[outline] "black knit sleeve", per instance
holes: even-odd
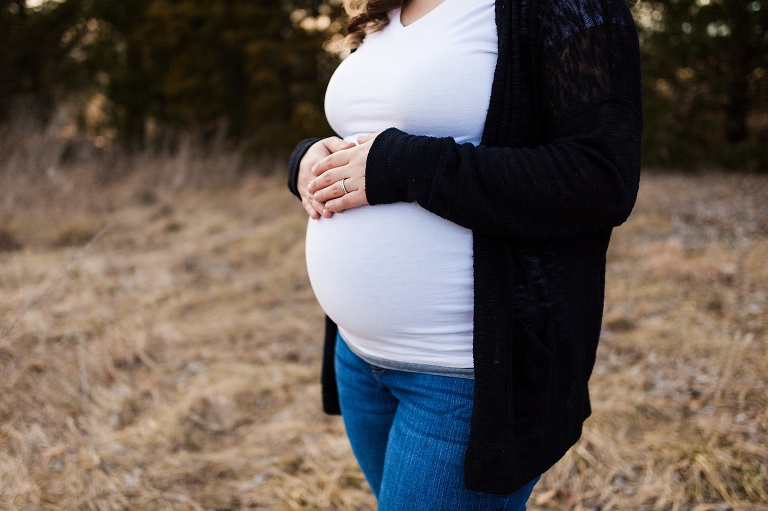
[[[565,0],[550,3],[555,11],[542,13],[539,33],[536,42],[538,61],[537,65],[538,115],[543,127],[543,143],[535,148],[490,147],[456,143],[450,138],[436,138],[410,135],[393,128],[383,132],[375,140],[367,159],[366,192],[370,204],[417,201],[425,209],[465,227],[494,236],[525,238],[555,237],[619,225],[627,218],[634,204],[639,184],[642,117],[639,50],[637,31],[624,0]]]
[[[289,158],[288,165],[288,177],[287,182],[289,190],[298,198],[300,197],[297,187],[297,179],[301,160],[311,146],[319,140],[319,138],[312,138],[303,140],[297,144]]]

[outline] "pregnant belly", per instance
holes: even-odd
[[[327,315],[351,336],[375,343],[391,344],[395,352],[400,342],[429,340],[436,343],[435,336],[464,337],[471,343],[473,310],[472,235],[470,231],[428,212],[416,204],[398,203],[394,204],[361,207],[336,214],[330,219],[310,220],[307,231],[306,250],[308,274],[317,299]]]

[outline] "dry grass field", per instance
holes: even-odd
[[[33,178],[11,168],[0,175],[0,510],[373,510],[376,505],[351,455],[340,419],[323,416],[319,404],[320,314],[305,274],[303,244],[306,216],[284,187],[282,171],[239,176],[223,170],[203,186],[189,177],[184,162],[169,162],[159,171],[137,172],[105,185],[87,171],[50,169]],[[610,254],[603,338],[592,382],[594,409],[581,442],[543,478],[531,499],[529,510],[768,511],[768,177],[712,173],[694,176],[646,173],[632,220],[616,231]]]

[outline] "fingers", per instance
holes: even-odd
[[[377,132],[371,133],[367,135],[361,135],[357,137],[357,143],[359,144],[363,144],[370,141],[374,140],[381,132],[381,131]]]
[[[316,202],[321,204],[323,208],[319,215],[328,218],[334,213],[368,204],[365,190],[364,177],[339,177],[348,167],[338,169],[334,169],[325,173],[313,181],[315,188],[310,183],[310,194]],[[342,178],[344,182],[344,189],[341,185]]]
[[[322,140],[322,142],[329,153],[334,153],[346,149],[350,148],[355,146],[355,143],[351,141],[346,141],[337,137],[330,137]]]
[[[325,209],[325,205],[317,200],[313,197],[310,197],[310,203],[312,206],[314,210],[318,215],[318,216],[322,215]]]
[[[301,197],[302,205],[309,216],[313,219],[318,219],[322,216],[330,217],[331,213],[326,210],[324,204],[325,200],[321,201],[317,200],[313,193],[307,190],[309,181],[316,175],[311,173],[309,169],[313,167],[317,162],[334,153],[357,146],[353,141],[346,141],[338,137],[329,137],[314,144],[307,152],[301,162],[297,184],[301,192]]]
[[[306,191],[312,200],[324,205],[324,209],[319,213],[323,217],[329,217],[334,213],[368,204],[365,192],[365,170],[367,157],[371,143],[367,143],[363,146],[352,144],[351,147],[334,152],[326,156],[312,165],[308,174],[315,177],[309,181],[306,187]],[[367,138],[369,142],[378,134],[373,134]],[[343,178],[344,188],[340,185]]]
[[[318,186],[317,190],[310,188],[312,195],[317,202],[324,204],[333,199],[339,198],[356,191],[361,188],[362,181],[360,178],[344,177],[334,178],[338,177],[343,170],[336,171],[327,173],[314,180],[322,182],[316,186]],[[344,188],[341,187],[342,178],[344,182]]]
[[[350,142],[348,147],[332,153],[317,161],[310,169],[310,173],[316,176],[319,176],[328,170],[346,165],[355,160],[364,173],[366,157],[370,149],[369,144],[362,146]],[[378,132],[361,138],[371,142],[379,134]]]
[[[312,219],[316,219],[320,218],[325,210],[325,205],[316,200],[315,197],[307,192],[302,192],[301,197],[302,205],[307,213]]]
[[[307,188],[308,194],[315,194],[324,189],[333,185],[345,177],[341,168],[335,168],[326,171],[308,182]],[[319,196],[317,200],[323,203],[323,200]],[[340,189],[340,186],[336,188]]]
[[[307,152],[300,163],[300,170],[303,168],[309,169],[313,168],[315,164],[332,154],[355,146],[354,142],[347,142],[337,137],[329,137],[315,143]]]
[[[331,154],[322,159],[313,165],[310,170],[310,173],[315,176],[319,176],[324,173],[332,169],[348,164],[351,157],[350,151],[342,150]]]
[[[359,144],[363,144],[365,143],[373,137],[376,135],[374,134],[370,134],[366,135],[361,135],[357,137],[357,143]]]
[[[328,213],[326,214],[329,216],[334,213],[342,212],[342,211],[362,206],[368,204],[367,197],[364,188],[360,188],[334,199],[328,200],[325,204],[325,209]],[[326,216],[325,212],[322,216]]]
[[[311,201],[308,197],[302,196],[302,204],[305,210],[310,217],[315,220],[319,219],[321,215],[322,211],[318,212],[314,207]]]

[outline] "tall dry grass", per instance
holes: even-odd
[[[246,174],[233,171],[233,154],[197,155],[190,144],[189,153],[111,163],[126,169],[116,179],[104,179],[98,155],[68,163],[59,158],[52,173],[18,154],[0,169],[3,230],[19,245],[0,252],[0,496],[0,510],[98,510],[375,509],[375,503],[353,459],[339,419],[323,416],[318,405],[321,315],[306,278],[303,257],[304,213],[284,188],[282,168]],[[592,383],[594,409],[581,442],[541,480],[529,504],[532,510],[768,510],[768,269],[768,177],[721,174],[671,175],[645,174],[635,214],[616,232],[610,253],[603,337]],[[8,330],[24,308],[78,256],[77,263]],[[80,257],[83,246],[107,223],[111,229]],[[217,188],[205,188],[206,181],[221,172]]]

